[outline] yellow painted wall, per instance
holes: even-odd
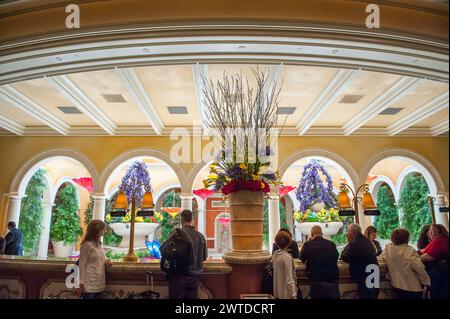
[[[22,137],[14,136],[10,137],[2,136],[0,140],[0,147],[3,151],[3,155],[0,159],[0,194],[8,193],[11,182],[17,171],[32,157],[47,150],[58,148],[68,148],[76,150],[88,157],[100,173],[110,161],[119,155],[129,150],[143,147],[156,149],[169,155],[171,146],[177,141],[172,141],[167,137],[109,137],[105,136],[97,137]],[[279,160],[280,164],[290,156],[307,148],[321,148],[335,153],[346,159],[358,173],[361,172],[367,161],[382,150],[393,148],[401,148],[416,152],[428,159],[439,172],[448,188],[449,180],[449,156],[448,137],[302,137],[279,137]],[[5,198],[3,196],[2,209],[0,216],[0,227],[4,226],[6,213]],[[186,175],[195,164],[180,164]],[[0,234],[4,230],[0,228]]]

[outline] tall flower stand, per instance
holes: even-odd
[[[229,289],[231,298],[240,298],[240,294],[253,294],[261,292],[263,274],[266,266],[271,257],[268,251],[262,250],[264,192],[241,191],[229,195],[231,226],[231,232],[232,246],[231,251],[224,254],[223,258],[227,264],[232,265],[234,271],[230,274]]]

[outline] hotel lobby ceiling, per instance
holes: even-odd
[[[6,84],[0,87],[0,125],[3,129],[1,134],[40,135],[168,135],[174,127],[184,127],[190,129],[194,126],[201,126],[204,109],[202,102],[202,76],[206,76],[214,81],[220,78],[224,72],[231,74],[241,73],[245,77],[252,78],[252,69],[267,72],[270,84],[281,87],[279,98],[281,110],[279,125],[284,124],[283,135],[413,135],[420,136],[444,134],[448,131],[449,112],[448,108],[449,94],[448,83],[393,74],[362,70],[302,65],[264,64],[219,64],[210,63],[134,67],[81,72],[33,79]]]
[[[377,1],[383,13],[383,29],[370,31],[363,25],[366,5],[373,1],[347,0],[284,1],[282,6],[274,0],[260,0],[253,10],[244,5],[237,16],[230,1],[225,7],[221,1],[205,2],[195,0],[168,7],[166,2],[133,0],[125,2],[116,0],[104,1],[87,0],[78,2],[83,15],[81,29],[67,30],[62,23],[66,15],[64,8],[68,1],[41,0],[37,1],[7,1],[0,5],[0,126],[0,135],[168,135],[174,127],[202,127],[205,110],[202,101],[202,76],[217,79],[225,72],[250,76],[252,68],[267,72],[270,85],[281,87],[280,100],[281,111],[279,124],[285,123],[282,135],[381,136],[436,136],[448,133],[448,111],[448,33],[441,27],[448,24],[448,5],[447,1],[403,0]],[[326,4],[330,10],[316,10]]]

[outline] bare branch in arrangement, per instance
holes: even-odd
[[[207,108],[205,120],[205,125],[209,130],[217,132],[221,135],[222,141],[229,140],[241,143],[245,143],[245,161],[252,157],[255,149],[258,153],[263,146],[264,150],[270,139],[271,129],[276,127],[278,123],[278,99],[281,89],[274,84],[269,91],[265,88],[270,87],[268,82],[269,80],[265,73],[252,69],[256,82],[256,87],[254,88],[250,85],[248,79],[244,80],[242,74],[228,75],[224,72],[222,78],[214,82],[203,77],[204,87],[204,103]],[[261,140],[261,128],[265,131],[266,136],[264,141]],[[234,143],[232,147],[234,153],[236,150],[236,146]],[[223,145],[217,145],[218,147],[223,149]],[[249,145],[254,150],[249,151]],[[238,147],[242,150],[242,144]]]

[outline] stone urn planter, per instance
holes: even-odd
[[[52,241],[52,244],[54,252],[55,257],[62,257],[66,258],[72,255],[74,250],[75,245],[74,244],[64,245],[64,242],[62,241]]]
[[[145,245],[147,235],[149,241],[153,241],[154,237],[155,230],[160,225],[157,223],[135,223],[134,249],[146,248],[146,243]],[[114,231],[118,235],[122,236],[122,240],[120,243],[119,248],[128,248],[129,246],[130,235],[131,225],[130,223],[111,223],[110,226]]]
[[[339,232],[342,226],[343,228],[343,223],[341,222],[329,222],[325,223],[317,222],[306,222],[298,223],[300,222],[295,222],[296,227],[300,232],[302,236],[306,236],[306,238],[310,236],[311,232],[311,228],[316,225],[319,225],[321,228],[323,233],[323,237],[327,239],[331,239],[331,236]]]
[[[264,192],[240,191],[229,195],[230,218],[231,220],[231,251],[226,253],[223,257],[227,262],[243,264],[252,263],[263,263],[270,259],[268,251],[262,251],[263,241],[263,218],[264,196]]]

